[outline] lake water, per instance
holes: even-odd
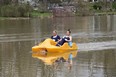
[[[45,18],[17,19],[6,19],[0,20],[0,77],[116,77],[116,16],[114,15],[109,16],[111,15],[105,16],[95,16],[75,17],[67,17],[49,18]],[[51,36],[53,30],[55,29],[57,30],[59,35],[62,36],[64,35],[67,29],[69,29],[69,27],[72,31],[73,41],[77,43],[78,47],[79,47],[77,56],[73,60],[73,65],[71,70],[68,69],[66,64],[60,64],[56,70],[52,65],[46,65],[40,60],[32,57],[32,52],[31,50],[32,46],[37,45],[42,39],[47,38]]]

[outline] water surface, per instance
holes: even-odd
[[[77,17],[68,17],[60,18],[62,17],[56,18],[42,18],[22,19],[12,19],[0,20],[0,71],[0,77],[116,77],[116,21],[116,16],[110,15],[112,16],[97,16]],[[66,63],[60,64],[57,69],[52,66],[45,65],[41,60],[32,57],[31,48],[33,46],[38,44],[41,40],[42,39],[47,38],[51,36],[52,30],[56,29],[61,37],[62,36],[63,36],[69,27],[72,31],[73,41],[76,42],[79,48],[78,52],[77,57],[73,59],[73,65],[71,70],[68,70],[67,65]]]

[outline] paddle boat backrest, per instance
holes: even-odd
[[[56,45],[56,42],[49,38],[45,40],[39,45],[42,46],[46,46],[49,45],[47,46],[52,45]]]
[[[57,43],[51,39],[50,42],[50,44],[55,46]]]
[[[77,44],[76,43],[72,43],[72,48],[74,49],[78,49]]]
[[[60,47],[63,48],[69,48],[71,47],[67,44],[69,43],[65,43]]]
[[[69,43],[65,43],[60,47],[63,48],[68,48],[77,49],[78,48],[76,44],[77,43],[72,43],[72,46],[69,46]]]

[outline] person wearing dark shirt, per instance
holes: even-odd
[[[70,36],[71,32],[69,28],[66,33],[66,36],[62,36],[64,37],[55,45],[58,46],[62,46],[65,42],[69,42],[67,43],[72,42],[72,36]]]
[[[57,36],[57,31],[55,29],[53,32],[53,36],[52,34],[51,39],[55,41],[56,42],[58,42],[60,40],[60,36],[58,34]]]

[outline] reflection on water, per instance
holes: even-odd
[[[101,50],[103,51],[93,52],[86,52],[88,53],[84,52],[80,52],[78,55],[79,59],[78,58],[79,62],[78,60],[79,66],[81,66],[82,69],[87,66],[88,72],[85,73],[90,73],[88,74],[92,77],[96,76],[94,77],[105,77],[103,76],[108,77],[115,77],[116,75],[115,71],[116,71],[115,67],[116,69],[115,63],[116,65],[116,60],[115,56],[116,54],[116,50]]]
[[[45,54],[39,53],[32,53],[32,57],[37,58],[43,61],[44,62],[46,63],[44,64],[51,65],[56,61],[58,61],[58,59],[59,59],[63,60],[68,61],[70,55],[72,54],[73,58],[76,57],[77,53],[77,51],[69,51],[71,52],[58,53],[49,53]]]
[[[98,16],[78,17],[74,17],[54,18],[41,18],[43,19],[37,18],[29,19],[25,19],[7,20],[9,19],[4,20],[0,20],[0,71],[0,77],[116,77],[116,24],[116,17],[115,15],[111,16]],[[59,65],[56,69],[52,66],[46,65],[41,61],[32,57],[31,48],[33,46],[38,43],[41,39],[46,38],[51,36],[52,30],[57,29],[60,36],[63,36],[65,32],[69,27],[72,31],[73,41],[76,42],[79,47],[79,51],[77,57],[73,59],[73,65],[71,70],[67,70],[67,64],[64,63]]]

